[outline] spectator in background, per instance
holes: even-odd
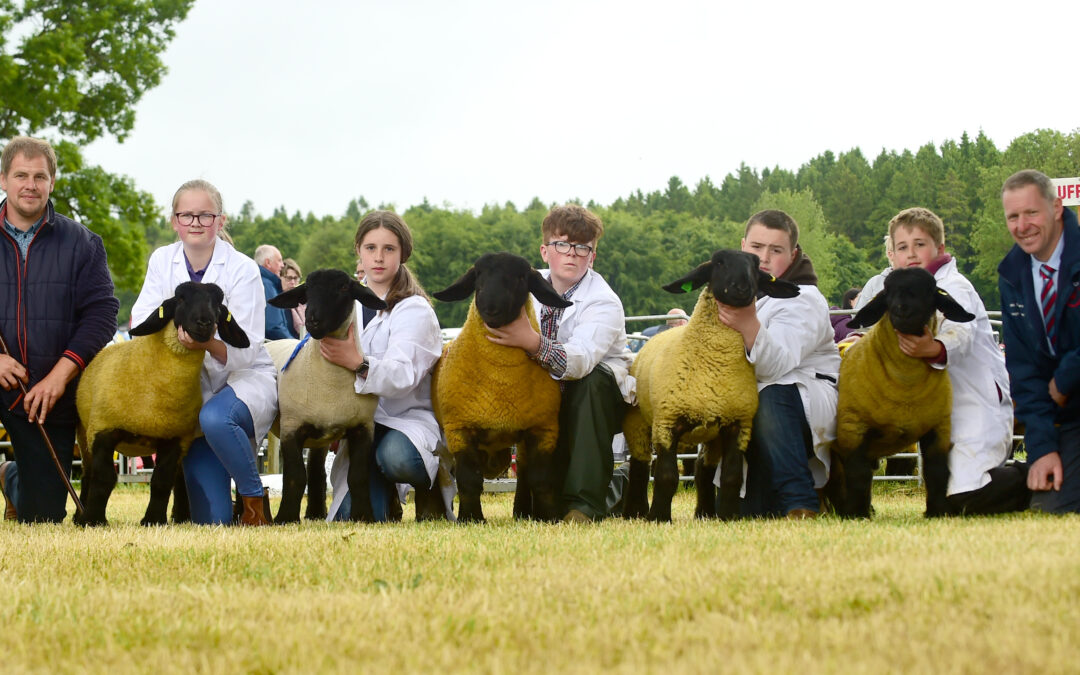
[[[357,257],[355,272],[355,278],[359,281],[363,281],[365,277],[365,272],[362,259]]]
[[[669,319],[664,323],[649,327],[642,331],[642,334],[650,338],[661,332],[673,327],[684,325],[689,321],[681,317]],[[680,308],[672,308],[666,313],[669,315],[683,315],[686,313]]]
[[[834,341],[839,342],[845,338],[853,330],[847,327],[853,315],[849,314],[836,314],[830,316],[834,332]],[[851,310],[858,299],[861,291],[861,287],[851,287],[843,295],[840,307],[831,307],[830,310]]]
[[[265,340],[285,339],[295,337],[289,329],[290,316],[287,310],[271,306],[268,301],[281,293],[283,289],[279,275],[283,265],[281,253],[276,247],[267,244],[256,247],[254,259],[259,266],[266,301],[265,314]]]
[[[295,260],[288,258],[283,260],[280,275],[281,283],[283,292],[293,289],[301,283],[303,274]],[[288,327],[293,338],[299,339],[305,333],[305,323],[306,303],[289,310],[290,318]]]

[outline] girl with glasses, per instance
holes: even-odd
[[[255,464],[255,446],[267,433],[277,411],[277,392],[274,366],[263,344],[265,298],[259,268],[252,259],[236,250],[228,239],[221,195],[213,185],[200,179],[184,183],[174,195],[171,223],[180,240],[160,248],[151,255],[144,284],[132,310],[132,325],[139,325],[167,299],[173,296],[175,287],[186,280],[215,284],[224,291],[225,301],[238,325],[247,333],[251,346],[241,349],[227,345],[216,336],[205,342],[196,342],[181,328],[177,328],[178,341],[187,349],[206,349],[201,379],[203,404],[199,420],[204,436],[195,440],[183,461],[192,521],[203,524],[222,524],[232,521],[231,481],[235,481],[243,508],[241,525],[268,525],[269,505]]]
[[[283,260],[280,276],[283,292],[290,290],[299,285],[303,277],[301,270],[297,262],[290,257]],[[290,328],[295,338],[301,338],[305,334],[306,304],[301,304],[290,310]]]

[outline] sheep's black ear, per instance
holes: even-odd
[[[871,326],[879,321],[884,315],[888,307],[886,299],[885,291],[881,291],[866,305],[854,315],[848,324],[849,328],[862,328]]]
[[[800,290],[797,284],[775,278],[774,276],[762,270],[758,269],[758,288],[768,296],[776,298],[791,298],[800,295]]]
[[[947,319],[957,322],[969,322],[975,319],[975,315],[970,313],[944,290],[938,287],[935,297],[935,306]]]
[[[548,280],[544,278],[541,273],[533,269],[528,276],[528,288],[530,293],[535,296],[538,301],[547,306],[555,308],[566,308],[572,305],[573,303],[561,297]]]
[[[287,291],[285,291],[270,299],[267,303],[272,306],[285,309],[291,309],[307,302],[306,291],[306,283],[297,286]]]
[[[350,285],[352,292],[352,297],[363,305],[371,309],[378,310],[386,309],[387,304],[366,286],[357,281],[353,280]]]
[[[249,346],[250,342],[246,332],[242,329],[231,315],[231,313],[223,303],[218,306],[218,319],[217,323],[218,333],[221,339],[226,343],[237,348],[245,348]]]
[[[174,296],[164,301],[159,308],[140,324],[129,331],[130,335],[135,336],[142,336],[156,333],[168,324],[173,319],[178,302]]]
[[[470,267],[470,269],[451,285],[441,291],[432,294],[437,300],[448,302],[460,301],[469,297],[475,290],[476,272],[475,267]]]
[[[666,285],[662,286],[663,290],[673,294],[685,293],[698,288],[710,280],[713,265],[712,261],[707,261],[696,268],[687,275]]]

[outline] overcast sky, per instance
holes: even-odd
[[[1080,126],[1076,3],[829,2],[588,2],[288,2],[273,0],[203,0],[196,4],[163,57],[170,72],[138,105],[136,127],[123,144],[106,139],[89,146],[87,157],[111,171],[129,175],[167,211],[173,192],[185,180],[201,176],[217,184],[231,213],[249,199],[263,215],[282,205],[289,212],[341,215],[352,197],[406,208],[423,200],[476,210],[487,203],[513,201],[520,209],[535,196],[547,203],[575,198],[606,204],[633,191],[662,189],[673,174],[692,187],[707,174],[717,183],[742,162],[759,169],[778,165],[791,170],[825,150],[845,151],[858,145],[871,161],[883,149],[904,150],[983,131],[1002,149],[1019,134],[1045,127],[1068,132]]]

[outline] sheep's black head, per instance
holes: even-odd
[[[797,285],[786,281],[782,281],[759,269],[760,260],[755,254],[726,249],[716,251],[709,261],[701,264],[687,275],[664,286],[664,290],[673,293],[684,293],[708,283],[713,296],[722,303],[734,307],[745,307],[754,302],[760,292],[773,297],[788,298],[797,296],[800,292]]]
[[[246,334],[238,325],[223,302],[224,294],[217,285],[210,283],[184,282],[177,286],[172,297],[163,302],[155,312],[138,326],[130,331],[133,336],[149,335],[163,329],[170,320],[185,330],[194,341],[204,342],[213,337],[216,329],[221,339],[228,344],[242,349],[250,345]]]
[[[953,321],[964,322],[974,320],[975,316],[968,312],[945,291],[938,288],[934,276],[921,267],[894,269],[885,279],[884,290],[879,293],[851,319],[848,325],[854,329],[873,325],[887,312],[894,329],[902,334],[921,335],[936,311],[941,311],[946,318]]]
[[[343,325],[352,313],[354,299],[370,309],[383,310],[387,304],[368,288],[343,271],[335,269],[320,269],[310,273],[304,283],[271,299],[268,304],[281,308],[294,308],[306,302],[305,327],[313,339],[321,339]]]
[[[474,291],[477,310],[484,323],[493,328],[505,326],[518,317],[531,292],[543,305],[560,308],[568,307],[573,303],[563,299],[547,280],[522,257],[504,252],[482,255],[465,274],[447,288],[432,295],[440,301],[458,301],[468,298]]]

